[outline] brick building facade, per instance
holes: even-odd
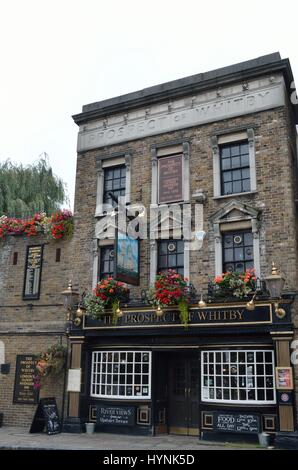
[[[115,259],[114,218],[115,211],[105,212],[103,204],[111,202],[111,194],[125,197],[126,207],[137,204],[143,205],[149,218],[150,209],[161,209],[171,203],[197,209],[204,217],[195,228],[193,211],[191,234],[176,239],[172,231],[166,239],[159,223],[154,230],[159,236],[140,240],[140,261],[139,284],[131,287],[130,301],[116,327],[105,320],[93,321],[85,315],[81,325],[72,325],[69,336],[71,356],[69,368],[80,372],[82,379],[80,390],[69,392],[65,429],[78,432],[86,421],[97,421],[99,430],[148,434],[168,432],[201,436],[210,432],[226,431],[228,420],[235,421],[240,413],[245,417],[241,431],[283,433],[294,433],[297,426],[295,395],[290,383],[277,385],[278,374],[293,374],[297,399],[297,367],[290,360],[292,342],[297,336],[297,230],[296,213],[297,191],[297,107],[291,101],[293,78],[289,62],[276,53],[261,58],[145,89],[137,92],[84,106],[81,113],[72,117],[79,126],[75,201],[76,225],[64,268],[49,270],[49,277],[43,279],[45,292],[56,293],[69,275],[80,291],[91,290],[100,279],[113,272]],[[156,318],[154,309],[147,302],[148,288],[154,281],[157,272],[166,268],[176,269],[188,278],[196,293],[192,298],[190,323],[187,329],[177,322],[177,309],[166,309],[163,318]],[[254,268],[259,279],[254,311],[247,310],[248,299],[215,298],[209,280],[226,271],[243,271],[247,268]],[[271,298],[263,280],[270,274],[272,261],[280,269],[286,280],[281,299]],[[207,305],[197,304],[201,295]],[[286,314],[277,315],[281,306]],[[6,298],[0,303],[10,303]]]
[[[1,319],[0,326],[1,364],[0,385],[0,411],[3,415],[3,425],[9,425],[30,426],[38,403],[38,395],[35,400],[32,396],[32,383],[23,384],[21,392],[17,395],[17,385],[21,381],[20,372],[16,373],[17,360],[27,361],[56,344],[67,346],[67,338],[65,334],[66,324],[66,315],[64,310],[60,293],[67,285],[70,273],[69,266],[69,241],[47,241],[44,236],[40,236],[29,238],[17,235],[10,235],[0,242],[0,263],[1,267],[0,280],[0,311]],[[42,264],[40,278],[39,298],[25,298],[24,285],[26,274],[27,247],[43,247]],[[48,376],[39,393],[39,398],[54,396],[57,402],[59,413],[64,412],[65,404],[63,393],[65,385],[65,376],[62,374],[57,377]]]

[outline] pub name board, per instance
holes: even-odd
[[[14,389],[13,402],[21,404],[34,404],[38,403],[38,391],[34,387],[34,382],[33,377],[35,373],[36,367],[36,357],[31,355],[17,355],[16,362],[16,369]]]
[[[272,308],[270,304],[263,304],[257,306],[254,311],[247,310],[245,306],[209,307],[202,309],[190,308],[189,321],[189,326],[220,325],[248,324],[255,323],[261,324],[266,323],[272,323]],[[178,310],[165,310],[163,317],[157,317],[154,310],[136,312],[126,311],[123,316],[117,321],[117,328],[125,327],[166,326],[181,326],[181,323]],[[107,315],[100,321],[95,321],[98,328],[106,328],[113,327],[111,316]],[[87,325],[84,327],[94,327],[95,325],[91,320],[87,319]]]

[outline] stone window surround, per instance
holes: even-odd
[[[100,248],[106,246],[111,246],[115,244],[115,241],[111,239],[93,239],[93,260],[92,281],[92,288],[93,290],[96,286],[98,282],[98,278],[100,270],[100,265],[101,261],[100,256]]]
[[[3,341],[0,341],[0,365],[5,363],[5,346]]]
[[[151,146],[152,172],[151,199],[151,203],[154,207],[158,205],[158,159],[176,153],[182,153],[183,157],[183,192],[184,198],[182,203],[190,203],[190,170],[189,166],[190,150],[190,145],[188,140],[184,139],[179,139],[177,140],[164,142],[159,144],[155,144]],[[156,277],[158,262],[158,240],[150,240],[150,284],[153,285]],[[184,240],[184,277],[189,278],[190,267],[189,246],[190,240]]]
[[[214,194],[214,198],[232,197],[236,195],[236,194],[222,195],[221,190],[221,179],[220,158],[219,145],[226,143],[231,143],[243,140],[247,140],[249,145],[250,180],[250,192],[237,193],[237,197],[238,195],[244,195],[256,192],[256,175],[255,152],[255,146],[254,127],[248,127],[246,128],[242,128],[232,129],[216,133],[217,134],[211,136],[211,142],[213,158],[213,174]]]
[[[259,230],[260,230],[258,217],[258,213],[256,210],[244,211],[242,203],[232,202],[226,213],[233,209],[237,209],[244,212],[243,217],[239,217],[229,221],[225,220],[221,220],[220,216],[213,220],[213,224],[215,248],[215,276],[220,275],[223,271],[223,256],[222,233],[235,230],[251,229],[253,236],[253,253],[254,267],[256,271],[256,276],[259,277],[261,273],[260,268],[260,251]],[[223,214],[226,208],[221,208]]]
[[[108,155],[100,155],[96,157],[97,177],[97,187],[96,204],[95,217],[99,217],[103,216],[103,200],[104,178],[104,169],[110,167],[124,164],[126,168],[126,186],[125,201],[126,205],[130,204],[131,190],[131,163],[132,155],[130,151],[125,151],[123,152],[119,152]]]
[[[97,177],[97,187],[96,204],[95,217],[102,217],[107,214],[103,214],[103,201],[104,179],[104,169],[114,166],[124,164],[126,167],[126,188],[125,201],[126,205],[130,204],[131,190],[131,163],[132,155],[130,150],[125,150],[127,151],[103,155],[99,155],[96,157]],[[92,248],[93,256],[92,283],[92,288],[95,288],[98,281],[98,277],[100,262],[100,247],[103,246],[116,244],[114,239],[100,239],[94,238]]]

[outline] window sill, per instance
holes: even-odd
[[[258,191],[249,191],[247,192],[235,193],[227,195],[217,196],[213,197],[213,200],[224,199],[235,197],[244,196],[253,195],[258,193]]]

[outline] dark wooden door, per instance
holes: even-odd
[[[195,354],[189,355],[181,354],[178,356],[173,356],[170,363],[169,392],[169,409],[168,418],[169,432],[174,434],[195,435],[199,435],[199,358]]]

